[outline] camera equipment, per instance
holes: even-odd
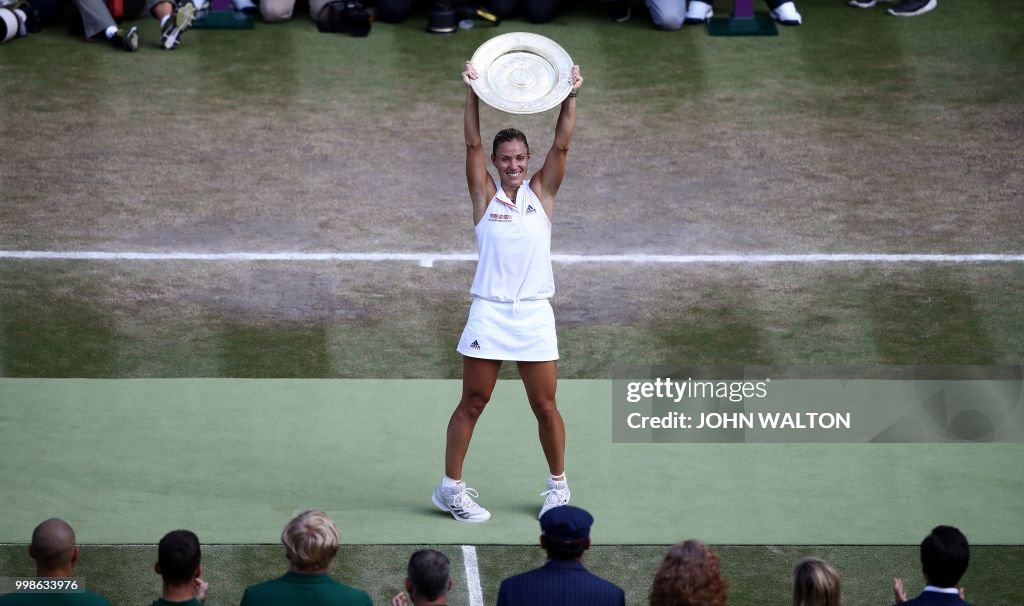
[[[316,20],[319,31],[333,33],[347,33],[356,37],[366,37],[371,29],[370,17],[359,0],[336,0],[325,5],[318,15]]]

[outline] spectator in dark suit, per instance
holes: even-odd
[[[241,602],[241,606],[278,606],[282,604],[300,604],[304,606],[373,606],[368,594],[364,591],[350,587],[331,578],[327,573],[338,551],[340,538],[336,525],[323,511],[307,510],[297,515],[285,526],[281,537],[290,565],[289,571],[281,577],[250,586],[246,589]]]
[[[725,606],[728,594],[727,583],[721,574],[719,556],[700,541],[692,539],[672,546],[664,558],[655,576],[649,596],[650,606]]]
[[[79,552],[74,531],[67,522],[58,518],[51,518],[41,523],[34,529],[28,555],[35,561],[36,567],[35,576],[60,579],[73,577],[73,569],[79,558]],[[77,593],[11,593],[0,596],[0,605],[5,606],[110,606],[110,601],[88,590]]]
[[[569,505],[550,508],[540,519],[542,532],[540,543],[547,553],[549,559],[543,567],[505,579],[500,585],[497,606],[517,606],[521,605],[538,606],[624,606],[625,594],[621,588],[587,571],[581,561],[584,553],[590,546],[590,529],[593,523],[593,517],[583,509]]]
[[[162,590],[161,597],[153,602],[150,606],[200,606],[205,599],[209,585],[201,579],[201,550],[198,538],[194,533],[188,530],[176,530],[166,534],[158,543],[158,559],[154,566],[154,570],[162,579]]]
[[[841,592],[840,577],[834,568],[825,561],[815,557],[806,557],[799,561],[793,571],[793,606],[841,606]]]
[[[901,578],[895,578],[893,586],[896,603],[908,606],[968,606],[964,598],[964,590],[957,585],[968,568],[970,554],[967,539],[958,529],[950,526],[936,526],[922,542],[920,548],[920,557],[926,585],[919,596],[909,601]]]
[[[422,549],[411,555],[408,565],[405,586],[407,592],[413,606],[439,606],[448,604],[448,594],[453,585],[453,580],[450,574],[450,560],[442,553],[432,549]],[[400,593],[391,599],[391,606],[405,606],[411,602],[404,593]]]

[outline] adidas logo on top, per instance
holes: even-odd
[[[535,209],[532,205],[528,205],[528,207],[526,211],[526,214],[533,214],[537,211]]]
[[[481,347],[477,340],[475,340],[468,346],[472,349],[476,350],[480,350],[482,348]]]

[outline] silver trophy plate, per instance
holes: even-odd
[[[497,36],[482,44],[473,55],[471,61],[479,76],[471,85],[479,98],[496,109],[513,114],[530,114],[543,112],[560,104],[571,91],[570,77],[573,63],[567,52],[558,44],[546,37],[534,33],[514,32]]]

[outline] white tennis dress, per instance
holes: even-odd
[[[550,252],[551,222],[527,180],[519,189],[514,201],[508,199],[499,184],[495,181],[496,191],[475,229],[479,259],[471,291],[474,299],[457,351],[466,356],[487,359],[525,361],[546,361],[559,359],[553,311],[549,302],[555,291]]]

